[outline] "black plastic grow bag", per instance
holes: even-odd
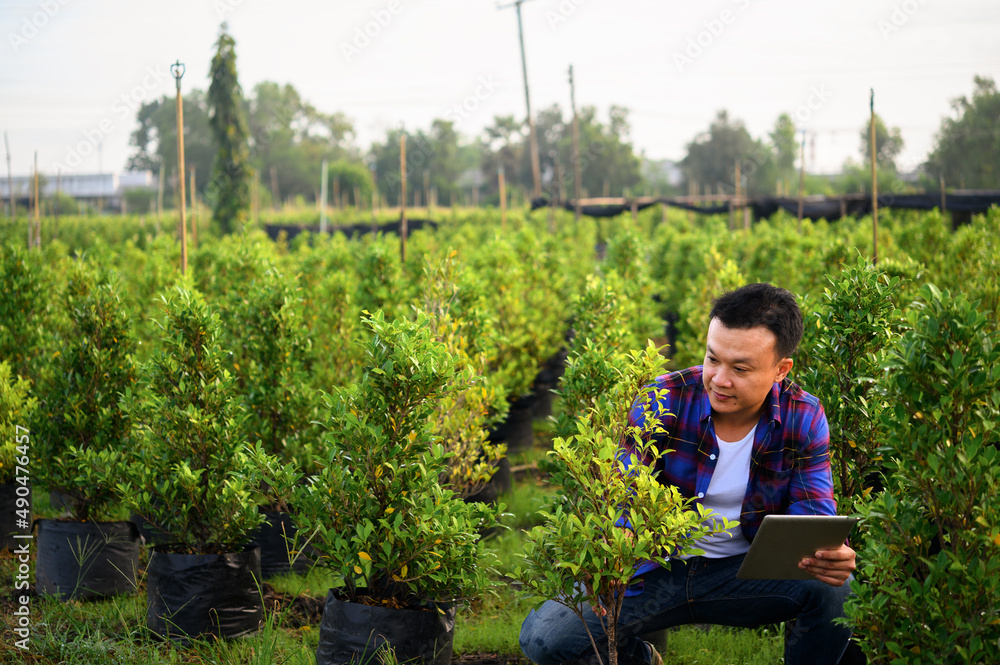
[[[156,546],[147,568],[147,627],[158,635],[185,644],[193,637],[201,635],[212,635],[220,637],[234,637],[257,631],[263,616],[259,547],[247,547],[243,551],[221,554],[182,554],[159,550],[162,546]]]
[[[37,529],[36,588],[38,593],[58,596],[65,600],[102,597],[133,593],[137,590],[136,575],[139,564],[140,535],[135,525],[128,521],[105,522],[87,522],[41,519],[36,521]]]
[[[268,511],[264,513],[267,521],[251,534],[251,542],[260,547],[261,573],[264,579],[291,572],[306,573],[313,563],[306,552],[300,552],[296,555],[289,551],[292,546],[304,548],[304,543],[295,541],[297,530],[292,517],[288,513]]]
[[[426,665],[449,665],[452,656],[455,616],[454,607],[442,612],[431,604],[425,609],[395,609],[340,601],[331,589],[328,594],[320,627],[319,643],[316,654],[317,665],[381,665],[377,652],[386,645],[394,649],[396,661],[400,663],[414,662]]]

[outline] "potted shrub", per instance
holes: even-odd
[[[196,291],[180,286],[166,299],[161,347],[144,367],[144,384],[138,391],[126,391],[122,406],[134,422],[133,441],[125,464],[115,471],[124,479],[117,488],[125,503],[163,535],[165,542],[155,546],[147,571],[147,626],[157,634],[183,642],[202,633],[230,637],[257,630],[262,614],[259,550],[248,545],[248,534],[265,519],[257,508],[264,500],[261,490],[264,472],[260,465],[272,466],[271,475],[280,480],[285,472],[273,456],[258,448],[252,455],[247,447],[246,414],[232,377],[224,366],[225,353],[218,343],[219,319]]]
[[[298,472],[308,475],[314,472],[314,460],[318,452],[317,410],[313,390],[308,384],[310,341],[304,326],[300,290],[294,281],[271,267],[263,270],[246,288],[236,285],[229,308],[229,317],[233,324],[230,334],[233,343],[232,366],[237,388],[247,409],[247,432],[283,464],[290,465]],[[267,521],[253,534],[253,541],[261,547],[261,572],[265,578],[287,572],[292,568],[303,572],[309,563],[305,557],[295,557],[290,551],[290,544],[294,539],[295,527],[287,505],[279,500],[262,507]]]
[[[457,252],[452,250],[445,259],[436,264],[426,264],[423,304],[433,336],[456,358],[460,370],[455,376],[457,385],[442,396],[431,417],[433,433],[440,439],[446,453],[447,466],[440,476],[440,482],[466,500],[493,501],[511,485],[510,465],[505,456],[507,445],[489,441],[489,431],[506,404],[493,379],[485,375],[487,367],[486,353],[475,348],[471,341],[484,326],[484,313],[479,306],[481,294],[459,286],[459,267],[455,260]],[[474,382],[467,381],[468,371],[477,377]]]
[[[101,278],[88,265],[80,263],[73,271],[64,291],[64,313],[69,321],[63,337],[63,347],[40,385],[41,400],[33,429],[34,455],[39,462],[34,473],[37,482],[50,492],[50,498],[58,497],[65,518],[38,520],[36,586],[39,593],[56,595],[65,599],[115,595],[135,591],[141,539],[133,522],[112,519],[118,503],[113,482],[108,480],[101,470],[118,465],[131,425],[129,416],[118,406],[121,394],[132,387],[138,374],[133,358],[135,346],[128,309],[121,303],[119,279],[113,274]]]
[[[479,594],[487,585],[492,561],[480,541],[478,532],[496,525],[496,511],[481,503],[467,503],[438,482],[447,462],[443,446],[435,442],[429,417],[445,387],[456,381],[456,359],[434,338],[425,314],[418,313],[415,322],[400,320],[388,323],[380,311],[366,316],[365,367],[362,378],[354,385],[334,391],[327,399],[327,451],[317,475],[298,487],[272,479],[272,485],[290,493],[301,533],[306,533],[318,554],[318,563],[329,568],[341,581],[328,593],[317,652],[318,664],[367,662],[384,644],[394,648],[400,663],[415,658],[447,664],[450,657],[455,603]]]
[[[600,375],[609,364],[619,377],[609,386],[601,382],[602,395],[593,394],[592,407],[578,415],[575,435],[555,438],[553,445],[552,482],[562,489],[549,509],[541,512],[545,522],[527,533],[523,565],[514,572],[528,594],[540,601],[553,600],[566,606],[586,625],[583,608],[590,605],[600,620],[608,642],[602,649],[587,626],[596,654],[608,654],[611,665],[617,664],[617,625],[625,590],[639,562],[651,560],[662,566],[670,566],[668,556],[701,553],[690,545],[699,538],[733,525],[727,523],[713,528],[704,522],[709,512],[691,507],[694,500],[684,499],[675,487],[658,484],[651,468],[636,458],[656,458],[658,450],[648,442],[658,431],[657,419],[648,418],[643,428],[630,426],[628,415],[636,402],[648,404],[657,397],[649,385],[663,370],[665,362],[652,343],[644,351],[628,355],[621,352],[597,360]],[[582,362],[570,363],[565,379],[581,384],[572,374],[590,372],[585,355]],[[637,452],[627,459],[622,457],[620,443],[631,440]]]
[[[30,382],[13,374],[8,363],[0,361],[0,431],[7,433],[0,442],[0,551],[15,548],[13,534],[27,532],[27,525],[32,522],[29,476],[17,472],[18,461],[24,459],[26,452],[30,452],[30,432],[27,449],[18,435],[23,435],[27,426],[28,418],[35,406],[35,399],[29,396]]]

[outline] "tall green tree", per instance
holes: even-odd
[[[876,157],[877,166],[892,172],[896,171],[895,159],[904,147],[904,143],[899,127],[888,128],[880,116],[875,113]],[[861,151],[865,165],[870,165],[871,159],[871,144],[870,139],[871,119],[865,125],[861,133]]]
[[[250,202],[250,184],[253,172],[250,163],[248,139],[249,132],[245,115],[242,91],[238,81],[236,65],[235,41],[227,32],[227,25],[223,23],[210,70],[211,82],[208,95],[210,114],[210,125],[214,135],[217,149],[210,186],[210,195],[214,202],[213,215],[223,234],[239,229],[246,220]]]
[[[943,119],[934,148],[927,161],[926,168],[935,181],[943,177],[946,182],[964,188],[974,188],[995,189],[1000,188],[1000,106],[1000,95],[993,78],[976,76],[974,80],[975,88],[970,99],[964,96],[953,100],[952,106],[958,117]]]

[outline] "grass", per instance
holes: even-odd
[[[268,580],[271,611],[265,611],[265,623],[255,635],[229,640],[200,639],[185,648],[158,639],[145,628],[145,579],[140,577],[138,595],[101,600],[61,602],[51,598],[31,596],[31,648],[26,652],[14,646],[18,592],[12,588],[18,562],[7,552],[0,555],[0,663],[25,663],[31,665],[57,665],[123,664],[313,665],[319,636],[319,616],[328,588],[337,582],[327,571],[316,567],[304,575],[289,574]],[[496,593],[459,610],[456,619],[454,654],[483,654],[505,663],[527,663],[518,647],[519,626],[533,605],[519,595],[510,578],[502,575]],[[715,627],[708,630],[690,626],[665,632],[666,640],[658,645],[665,664],[761,665],[781,662],[783,639],[776,629],[737,630]],[[519,562],[523,532],[539,522],[536,512],[556,490],[530,470],[515,480],[514,489],[500,499],[505,504],[504,529],[488,536],[488,546],[497,553],[500,573],[511,571]],[[520,452],[511,460],[514,467],[534,464],[543,457],[552,433],[548,422],[536,421],[536,449]],[[39,493],[34,505],[37,516],[55,516],[44,493]]]

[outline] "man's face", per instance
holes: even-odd
[[[792,360],[788,358],[778,358],[775,350],[776,336],[764,326],[747,329],[728,328],[717,319],[712,319],[709,326],[703,377],[703,383],[709,395],[714,419],[739,424],[757,419],[774,382],[782,381],[792,366]]]

